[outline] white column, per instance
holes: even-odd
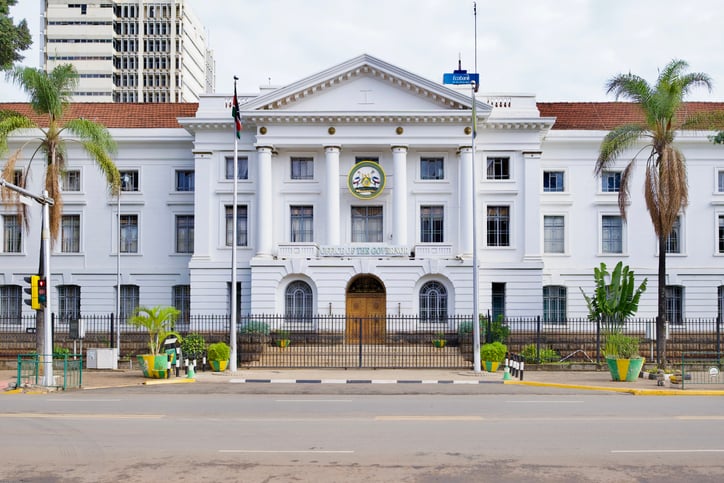
[[[524,208],[525,238],[525,249],[524,260],[529,261],[542,261],[542,249],[541,245],[542,235],[540,205],[540,195],[542,188],[542,183],[540,167],[541,152],[528,152],[523,153],[524,171],[524,188],[523,192],[525,197]]]
[[[473,168],[473,152],[471,146],[465,146],[459,148],[459,195],[458,199],[459,207],[458,233],[459,241],[459,252],[464,255],[469,256],[473,255],[473,231],[475,228],[473,225],[473,190],[471,181]]]
[[[326,244],[335,246],[340,244],[340,184],[339,179],[340,171],[339,164],[340,146],[325,146],[326,179]]]
[[[392,146],[393,158],[393,173],[394,177],[393,200],[393,245],[400,246],[407,246],[407,230],[408,226],[407,205],[408,200],[407,179],[407,154],[408,148],[405,146]]]
[[[257,206],[256,221],[257,243],[257,256],[263,256],[270,257],[272,254],[273,216],[272,195],[272,148],[268,146],[257,146]]]

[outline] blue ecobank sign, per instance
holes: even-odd
[[[469,73],[465,70],[457,70],[452,73],[443,73],[443,84],[464,85],[470,85],[473,81],[477,85],[479,85],[479,74],[475,73]]]

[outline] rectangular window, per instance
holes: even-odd
[[[544,322],[549,323],[565,323],[567,315],[566,311],[567,303],[567,289],[563,286],[543,286]]]
[[[20,286],[12,285],[0,285],[0,321],[16,324],[20,324],[22,311],[21,307],[22,301],[22,290]]]
[[[242,312],[241,308],[242,296],[242,289],[241,282],[236,282],[236,306],[237,320],[242,320]],[[232,312],[232,284],[229,282],[227,282],[227,297],[228,313],[231,314]]]
[[[314,179],[314,167],[313,158],[305,157],[291,157],[291,179],[300,180],[309,180]]]
[[[66,322],[78,320],[80,318],[81,296],[80,286],[74,285],[62,285],[58,287],[59,305],[59,316],[61,322]]]
[[[421,243],[442,243],[444,240],[444,233],[443,229],[444,223],[444,215],[443,206],[420,206],[420,223]]]
[[[621,173],[612,171],[604,171],[601,176],[601,192],[619,192],[620,188]]]
[[[22,239],[21,234],[22,232],[18,215],[2,215],[3,229],[3,253],[21,253],[21,243]]]
[[[237,236],[237,246],[248,246],[248,223],[247,206],[243,205],[237,205],[237,218],[236,222]],[[233,206],[225,205],[226,235],[226,246],[232,246],[233,240]]]
[[[61,253],[80,253],[80,215],[62,215],[61,224]]]
[[[487,211],[487,246],[492,247],[502,247],[510,245],[510,219],[508,206],[488,206]]]
[[[176,191],[183,192],[193,192],[195,189],[195,172],[192,170],[178,170],[174,173],[176,174],[175,187]]]
[[[724,285],[718,287],[718,304],[717,302],[718,308],[718,323],[720,324],[724,323]]]
[[[565,247],[565,236],[564,216],[544,216],[544,253],[564,253]]]
[[[666,253],[670,253],[675,254],[681,253],[681,218],[679,215],[676,219],[672,227],[672,229],[666,241]]]
[[[492,320],[497,321],[501,317],[505,317],[506,293],[506,283],[492,282],[491,287],[492,315]]]
[[[242,157],[240,155],[237,162],[237,180],[244,180],[248,179],[248,159],[246,156]],[[225,175],[225,179],[229,180],[233,179],[233,175],[234,157],[230,156],[225,158],[226,162]]]
[[[173,305],[180,313],[177,319],[176,326],[176,330],[188,330],[188,326],[190,318],[190,315],[191,285],[177,285],[172,287],[172,291]]]
[[[121,181],[121,191],[128,192],[139,192],[139,174],[137,170],[129,170],[127,171],[120,171]]]
[[[491,157],[487,159],[487,180],[506,180],[510,179],[510,159],[507,157]]]
[[[80,192],[80,170],[66,170],[62,175],[61,182],[62,190],[66,192]]]
[[[602,242],[601,249],[602,253],[623,253],[623,225],[621,216],[610,215],[602,216]]]
[[[421,174],[420,176],[422,180],[440,180],[444,179],[444,158],[435,158],[427,157],[425,158],[421,158],[420,163],[420,170]]]
[[[296,242],[309,243],[313,241],[313,206],[290,206],[290,220],[291,224],[290,229],[290,242]]]
[[[120,220],[121,242],[120,253],[138,253],[138,215],[121,215]]]
[[[564,171],[545,171],[543,174],[543,184],[544,192],[564,192]]]
[[[724,215],[720,215],[718,218],[718,253],[724,254]]]
[[[683,287],[679,286],[666,286],[666,315],[670,324],[679,325],[683,324]]]
[[[718,172],[718,192],[723,193],[724,193],[724,170]]]
[[[175,224],[176,228],[176,253],[193,253],[194,249],[194,215],[177,215]]]
[[[125,321],[134,314],[139,305],[139,287],[135,285],[121,285],[120,298],[120,312],[119,317],[120,321]]]
[[[381,206],[353,206],[351,209],[352,233],[352,243],[379,243],[383,241],[383,211]]]

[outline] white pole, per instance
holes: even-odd
[[[229,368],[231,372],[237,371],[237,339],[236,335],[237,329],[237,263],[236,257],[237,253],[237,209],[238,187],[237,183],[238,179],[238,140],[236,132],[236,119],[234,122],[234,152],[233,175],[233,183],[232,236],[231,279],[231,312],[230,335],[230,355]],[[234,82],[235,86],[234,93],[236,102],[236,76]]]
[[[477,189],[476,166],[476,132],[477,128],[476,115],[476,98],[475,93],[476,85],[474,81],[471,84],[472,110],[472,180],[472,196],[473,254],[473,327],[473,335],[474,339],[473,343],[474,373],[481,373],[480,342],[479,305],[479,286],[477,233],[478,229],[477,216]]]
[[[52,358],[53,349],[52,344],[51,305],[52,296],[51,281],[50,254],[50,236],[49,207],[48,203],[43,203],[43,218],[42,241],[45,245],[44,256],[44,265],[46,284],[46,301],[44,311],[44,345],[46,354],[43,355],[45,380],[44,385],[49,387],[54,385]],[[48,194],[46,189],[42,194],[47,200]]]

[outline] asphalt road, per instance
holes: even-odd
[[[362,395],[358,394],[243,394],[235,391],[204,394],[188,393],[189,384],[161,391],[132,392],[107,390],[11,396],[0,399],[0,427],[1,481],[48,482],[241,481],[245,482],[330,481],[462,482],[475,481],[685,481],[724,481],[724,407],[717,397],[638,397],[614,394],[467,394]]]

